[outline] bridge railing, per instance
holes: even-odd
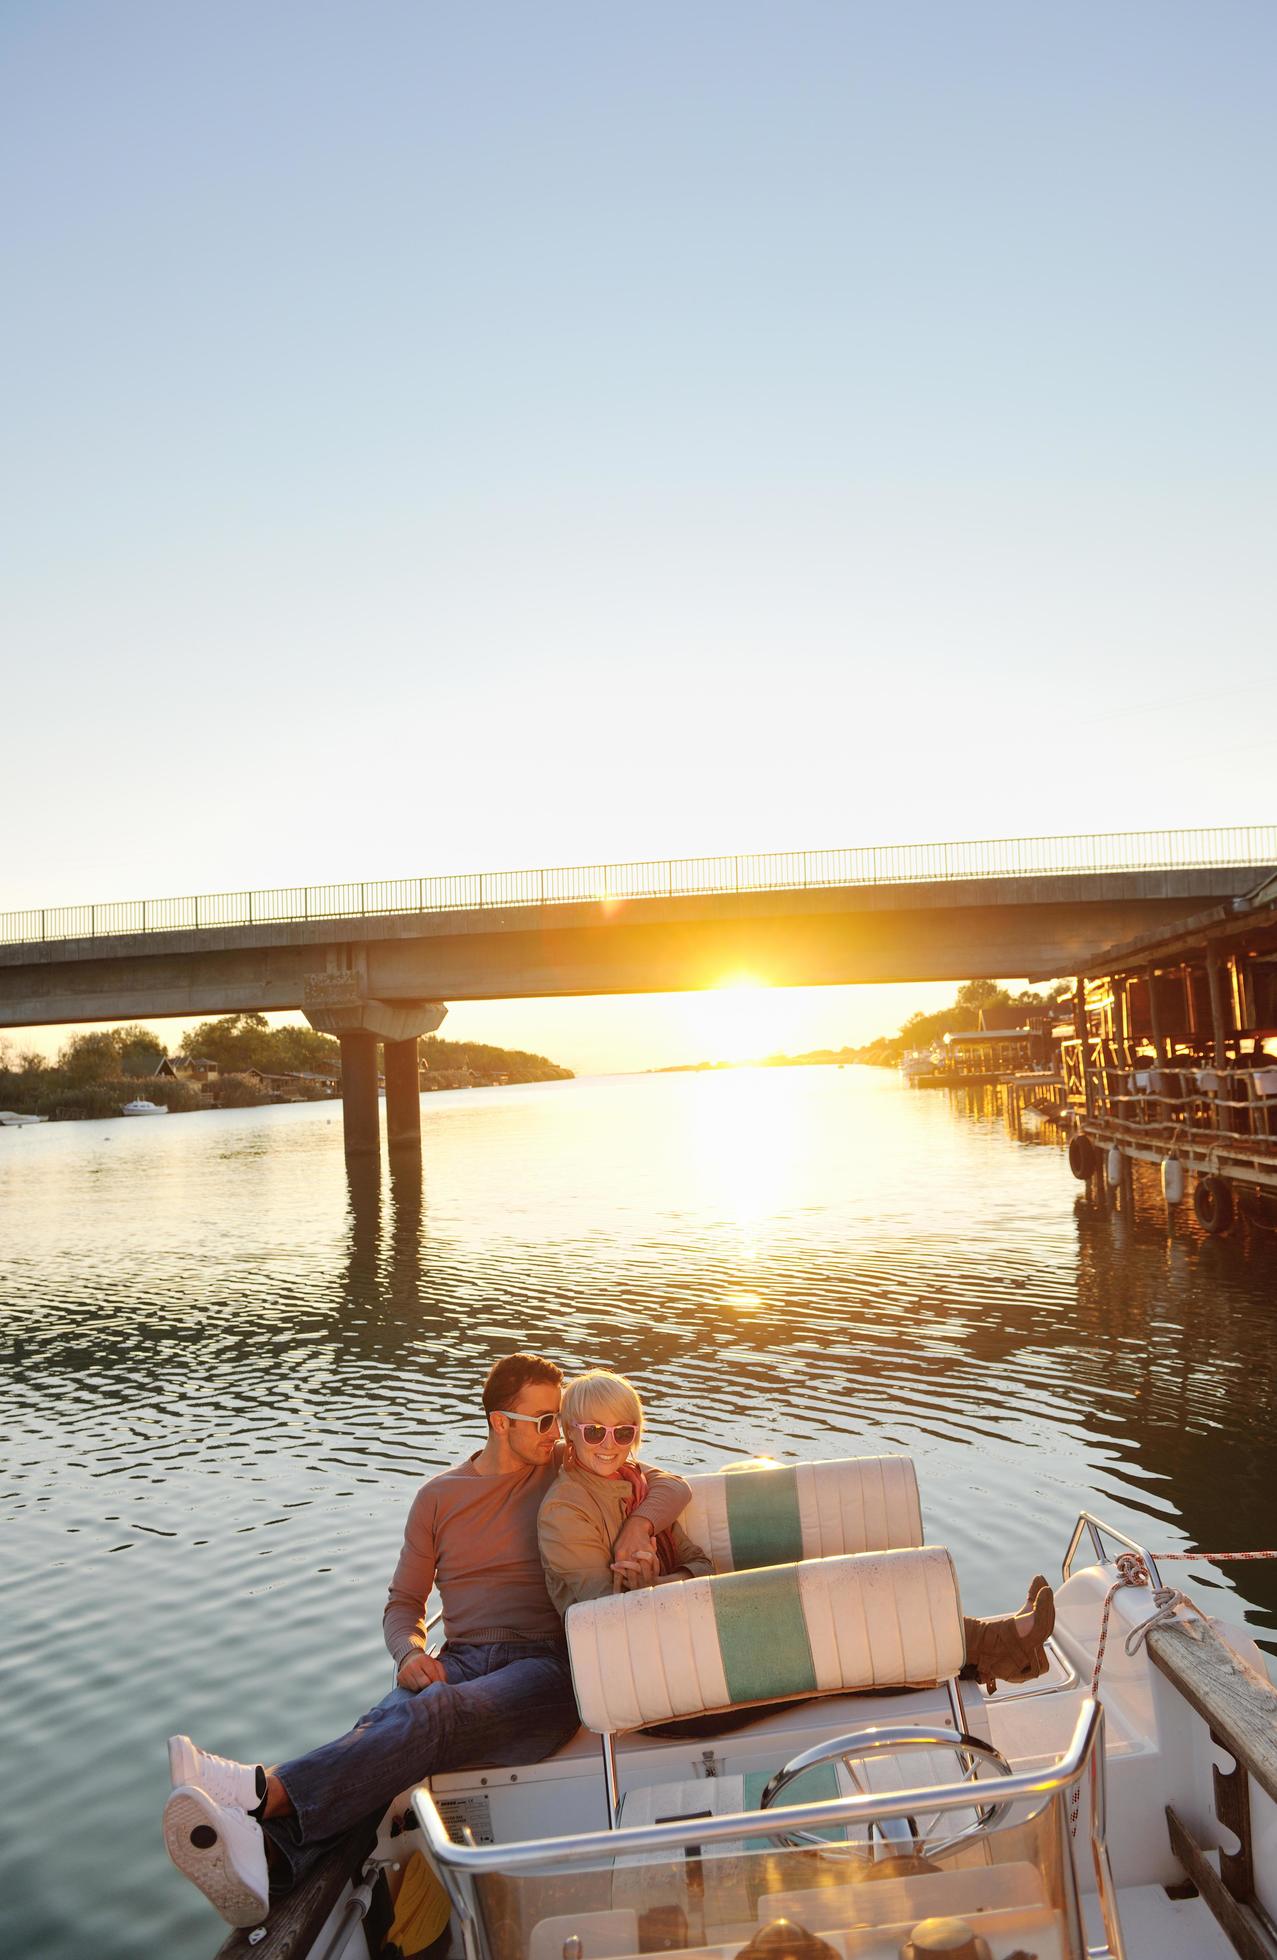
[[[514,908],[594,901],[993,878],[1208,868],[1277,867],[1277,825],[888,845],[433,876],[17,910],[0,914],[0,945],[108,938],[137,934],[462,910]]]

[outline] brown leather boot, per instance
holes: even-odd
[[[1017,1613],[981,1618],[964,1617],[967,1664],[962,1673],[972,1675],[990,1691],[998,1682],[1019,1683],[1044,1675],[1049,1666],[1044,1646],[1055,1625],[1054,1593],[1042,1575],[1033,1576],[1025,1604]]]

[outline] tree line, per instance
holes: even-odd
[[[220,1070],[241,1071],[255,1068],[266,1074],[315,1073],[340,1076],[340,1044],[336,1038],[301,1025],[269,1026],[263,1014],[235,1014],[199,1024],[182,1037],[180,1052],[189,1058],[213,1061]],[[537,1054],[477,1042],[457,1041],[431,1035],[419,1041],[419,1059],[430,1071],[468,1071],[480,1081],[501,1076],[512,1083],[570,1079],[573,1072]]]
[[[1049,1007],[1064,1012],[1063,1005],[1072,988],[1067,980],[1056,981],[1046,993],[1028,988],[1014,994],[991,980],[969,980],[958,988],[953,1006],[929,1013],[915,1012],[902,1025],[897,1034],[881,1037],[849,1053],[857,1062],[896,1067],[905,1053],[914,1050],[926,1050],[941,1041],[946,1034],[972,1032],[978,1027],[981,1010],[993,1007],[1017,1007],[1029,1012]]]
[[[117,1115],[124,1103],[142,1095],[175,1111],[208,1108],[208,1099],[191,1083],[155,1076],[168,1051],[159,1037],[137,1025],[81,1032],[67,1039],[54,1062],[35,1051],[13,1052],[11,1045],[0,1040],[0,1108],[53,1117],[96,1117]],[[340,1076],[340,1043],[332,1037],[300,1025],[270,1026],[262,1013],[239,1013],[202,1022],[181,1036],[177,1056],[214,1063],[217,1072],[216,1101],[238,1106],[269,1100],[250,1072],[266,1076],[321,1076],[336,1081]],[[418,1045],[422,1061],[433,1070],[470,1075],[479,1084],[501,1077],[513,1083],[569,1079],[573,1073],[538,1055],[476,1042],[452,1041],[430,1035]],[[295,1093],[307,1094],[301,1083]]]
[[[159,1038],[142,1027],[131,1025],[83,1032],[69,1038],[53,1062],[33,1050],[14,1054],[8,1044],[0,1041],[0,1107],[51,1118],[118,1116],[124,1103],[142,1096],[176,1111],[203,1107],[197,1090],[182,1082],[152,1080],[166,1050]]]

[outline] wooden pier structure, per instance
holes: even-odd
[[[1061,1062],[1070,1128],[1069,1165],[1081,1180],[1105,1172],[1115,1185],[1134,1160],[1160,1165],[1163,1195],[1172,1206],[1190,1192],[1196,1218],[1210,1235],[1229,1231],[1240,1209],[1277,1205],[1277,878],[1270,878],[1250,895],[1212,908],[1169,932],[1148,934],[1112,948],[1079,976],[1075,997],[1073,1035],[1061,1044]]]

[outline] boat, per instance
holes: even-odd
[[[232,1934],[218,1960],[369,1960],[395,1908],[386,1893],[425,1894],[431,1960],[631,1960],[654,1951],[699,1960],[1207,1960],[1277,1953],[1277,1697],[1250,1637],[1185,1609],[1150,1550],[1083,1510],[1065,1550],[1046,1674],[990,1692],[961,1677],[964,1650],[958,1586],[948,1551],[926,1543],[913,1461],[895,1456],[761,1467],[695,1477],[684,1528],[711,1553],[712,1576],[572,1606],[565,1625],[583,1729],[547,1761],[434,1775],[328,1857],[262,1928]]]
[[[931,1050],[913,1050],[905,1053],[899,1065],[901,1074],[908,1080],[936,1073],[941,1065]]]
[[[132,1101],[122,1107],[122,1114],[130,1117],[158,1116],[167,1115],[169,1112],[166,1106],[140,1098]]]
[[[24,1127],[47,1122],[49,1118],[45,1115],[7,1111],[0,1111],[0,1127]]]

